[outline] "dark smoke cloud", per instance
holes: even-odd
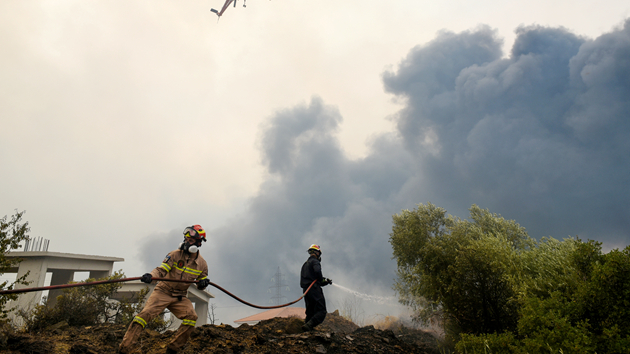
[[[473,203],[525,225],[533,237],[550,236],[561,238],[573,235],[600,240],[616,246],[626,246],[630,240],[630,142],[630,20],[621,28],[593,40],[579,37],[564,29],[535,26],[518,28],[515,45],[507,58],[502,55],[501,41],[488,26],[457,34],[442,31],[433,42],[413,48],[395,71],[383,73],[385,89],[406,104],[396,116],[397,132],[380,135],[369,142],[371,150],[364,159],[349,160],[335,135],[342,120],[338,111],[315,97],[307,104],[277,112],[262,129],[260,152],[268,174],[246,212],[209,233],[210,240],[202,249],[211,266],[211,279],[253,302],[266,303],[272,295],[266,292],[278,265],[286,276],[292,292],[283,294],[289,298],[299,297],[298,274],[310,243],[322,245],[324,273],[342,285],[377,295],[390,294],[396,268],[388,241],[392,214],[430,201],[461,217],[468,217],[467,210]],[[156,252],[161,256],[172,247]]]
[[[566,30],[536,26],[519,28],[509,59],[502,59],[494,33],[485,27],[469,33],[441,35],[429,45],[414,49],[395,73],[389,72],[384,75],[385,86],[389,93],[407,98],[408,105],[398,116],[398,128],[408,150],[415,156],[425,181],[418,186],[444,192],[440,204],[458,209],[474,203],[517,220],[536,237],[550,235],[560,238],[575,235],[623,244],[628,244],[630,218],[629,193],[630,145],[627,138],[630,132],[630,22],[626,22],[623,28],[590,41],[570,33]]]

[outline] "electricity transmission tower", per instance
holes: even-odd
[[[270,302],[272,302],[276,305],[279,305],[285,301],[286,301],[286,297],[281,294],[281,290],[284,286],[286,291],[290,290],[286,283],[286,279],[284,275],[280,272],[280,268],[278,267],[274,277],[270,280],[275,283],[274,285],[269,287],[269,292],[272,292],[273,288],[275,291],[274,296],[271,297]]]

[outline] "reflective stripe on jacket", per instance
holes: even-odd
[[[151,273],[153,277],[157,277],[188,280],[199,280],[207,278],[208,274],[208,267],[206,261],[199,253],[191,254],[179,249],[170,252],[159,267],[155,268]],[[162,281],[157,284],[156,288],[161,290],[174,296],[186,296],[189,286],[193,283],[168,282]]]

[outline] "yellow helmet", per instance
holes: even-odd
[[[320,246],[316,245],[317,244],[313,244],[309,247],[308,251],[309,253],[313,250],[317,251],[321,253],[321,249]]]

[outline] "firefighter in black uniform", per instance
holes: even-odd
[[[321,250],[318,245],[312,244],[308,250],[310,255],[307,261],[302,265],[300,284],[304,293],[314,280],[316,281],[308,292],[304,297],[306,308],[306,315],[305,324],[301,327],[305,331],[311,331],[318,325],[323,322],[327,313],[325,300],[322,287],[332,283],[332,279],[324,278],[322,274],[320,260],[321,262]]]

